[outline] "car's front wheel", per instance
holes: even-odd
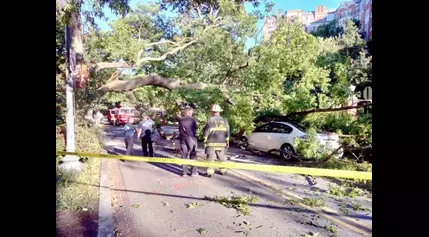
[[[290,144],[283,144],[280,149],[280,153],[282,158],[289,161],[296,160],[296,154],[293,148]]]
[[[247,150],[248,148],[248,140],[244,135],[242,138],[241,136],[240,143],[240,149]]]

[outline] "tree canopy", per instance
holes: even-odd
[[[269,14],[270,4],[260,1],[209,0],[201,1],[161,0],[160,4],[154,3],[142,4],[133,9],[129,8],[128,1],[89,1],[92,6],[92,12],[80,12],[89,19],[82,35],[82,46],[86,64],[90,67],[91,77],[89,85],[79,91],[78,96],[82,101],[81,109],[98,106],[102,103],[124,101],[146,108],[153,107],[163,107],[171,114],[178,113],[177,101],[193,102],[199,105],[196,116],[200,126],[204,125],[208,115],[207,110],[211,103],[219,103],[224,109],[223,115],[229,120],[233,133],[253,130],[255,116],[266,114],[281,115],[310,110],[344,107],[353,93],[349,86],[372,82],[371,56],[364,50],[365,45],[354,22],[348,21],[341,30],[332,23],[321,28],[313,35],[305,32],[301,24],[297,23],[281,22],[269,41],[249,47],[247,42],[258,35],[257,21]],[[350,128],[352,122],[356,120],[345,111],[328,113],[314,113],[306,115],[301,121],[313,127],[352,134],[359,133]],[[93,16],[102,16],[100,7],[107,5],[123,17],[111,22],[111,31],[104,32],[89,23]],[[62,15],[57,18],[57,75],[61,75],[61,67],[64,44],[61,40]],[[268,5],[267,10],[263,15],[260,11],[246,12],[243,6],[243,2]],[[172,17],[166,17],[166,7],[171,7],[179,13]],[[343,122],[335,122],[335,118]]]

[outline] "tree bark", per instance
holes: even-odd
[[[300,115],[305,115],[313,113],[331,112],[348,110],[360,108],[367,107],[372,105],[372,103],[368,103],[366,104],[359,105],[353,106],[347,106],[336,108],[317,109],[315,109],[304,111],[297,112],[291,113],[283,117],[289,118],[293,116]]]
[[[103,90],[113,92],[124,92],[131,91],[137,88],[144,86],[155,86],[159,87],[164,88],[171,91],[172,90],[182,88],[189,88],[201,90],[211,86],[207,84],[203,83],[187,83],[189,84],[184,83],[180,80],[175,80],[170,78],[166,78],[161,76],[142,76],[136,77],[132,79],[126,80],[119,80],[118,75],[114,75],[106,84],[99,88],[99,90]]]
[[[289,120],[291,117],[299,115],[305,115],[313,113],[318,113],[331,112],[342,111],[360,108],[367,107],[372,105],[372,103],[369,103],[360,105],[352,106],[347,106],[336,108],[315,109],[305,111],[295,112],[285,115],[263,116],[259,117],[254,120],[255,123],[260,122],[267,122],[275,120]]]

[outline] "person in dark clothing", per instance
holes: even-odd
[[[127,123],[124,127],[124,138],[126,149],[126,155],[132,155],[132,153],[134,142],[134,136],[136,132],[136,130],[133,123],[134,123],[134,117],[129,117]],[[121,161],[125,161],[123,160],[121,159]]]
[[[151,133],[152,135],[152,128],[154,124],[154,122],[145,114],[143,114],[143,118],[141,122],[139,124],[137,129],[138,137],[141,137],[142,144],[143,156],[147,156],[154,157],[154,153],[153,149],[152,138]],[[149,148],[149,153],[148,151]]]
[[[182,159],[197,159],[196,151],[197,145],[196,132],[197,128],[197,124],[195,120],[192,116],[194,110],[190,106],[186,106],[183,110],[183,116],[178,120],[179,126],[179,131],[180,143],[181,155]],[[197,167],[191,165],[191,176],[198,176]],[[186,176],[188,173],[188,165],[183,165],[183,176]]]

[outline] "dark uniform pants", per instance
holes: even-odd
[[[208,161],[219,161],[223,162],[227,160],[225,154],[225,147],[207,147],[206,149],[206,153]],[[211,175],[214,174],[214,168],[210,167],[208,168],[207,169],[207,174]],[[227,172],[226,171],[226,168],[220,168],[220,172],[223,173]]]
[[[153,157],[154,155],[152,140],[151,135],[151,131],[146,129],[145,134],[141,139],[142,143],[143,156],[147,157],[148,156]],[[148,151],[149,148],[149,153]]]
[[[197,143],[196,139],[194,139],[187,137],[189,138],[184,138],[180,140],[181,158],[184,159],[191,159],[193,160],[197,158],[196,149],[196,143]],[[188,172],[188,165],[183,165],[183,173],[185,176]],[[192,174],[198,173],[197,172],[197,167],[193,166],[191,166],[191,170]]]

